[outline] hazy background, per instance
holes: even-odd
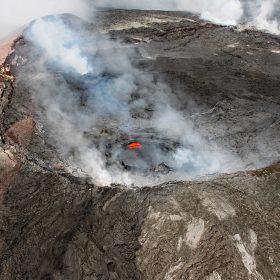
[[[234,25],[241,23],[245,23],[250,26],[276,34],[280,34],[280,0],[152,0],[148,1],[130,0],[96,0],[94,2],[97,7],[105,7],[143,9],[170,10],[177,11],[187,11],[200,14],[203,19],[209,20],[219,24]]]
[[[20,27],[34,19],[45,15],[63,13],[72,13],[84,18],[91,18],[93,14],[93,8],[106,7],[134,9],[149,9],[164,10],[187,11],[200,14],[203,19],[209,20],[219,24],[234,25],[244,22],[259,29],[264,29],[272,33],[280,34],[280,0],[148,0],[144,1],[134,0],[45,0],[0,0],[1,13],[0,22],[0,39],[8,35]]]
[[[8,35],[29,22],[36,18],[51,14],[68,13],[72,13],[84,18],[86,18],[89,14],[89,10],[85,0],[80,0],[7,0],[0,0],[0,8],[1,12],[0,21],[0,39]]]

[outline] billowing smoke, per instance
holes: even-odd
[[[155,76],[146,74],[137,67],[137,53],[132,49],[128,48],[97,33],[93,33],[94,25],[88,25],[81,22],[75,17],[50,16],[34,22],[24,35],[33,47],[31,60],[22,73],[22,79],[32,90],[34,98],[40,110],[40,118],[51,141],[56,147],[61,158],[70,171],[91,176],[95,183],[103,185],[118,183],[129,185],[155,184],[167,180],[192,178],[213,173],[230,171],[242,166],[238,159],[225,151],[208,143],[198,135],[185,111],[180,111],[176,106],[175,97],[167,85],[159,81]],[[164,3],[152,1],[139,5],[139,1],[120,2],[116,3],[112,1],[102,1],[102,5],[126,8],[135,8],[177,10],[185,10],[198,13],[204,18],[218,23],[236,24],[242,21],[262,29],[268,29],[276,33],[279,29],[276,11],[277,3],[270,0],[241,2],[237,0],[221,1],[197,1],[195,6],[193,1],[165,1]],[[128,151],[129,141],[140,141],[146,150],[136,151]],[[84,9],[80,8],[79,13],[83,14]]]
[[[248,24],[254,26],[258,29],[263,30],[276,34],[280,34],[280,2],[277,0],[247,0],[244,4],[244,10],[245,12],[243,17]]]
[[[84,18],[87,18],[91,12],[85,0],[23,0],[10,0],[8,1],[4,0],[0,0],[0,8],[1,12],[0,21],[0,39],[6,36],[20,28],[24,25],[37,18],[44,16],[53,14],[68,13],[72,13]]]
[[[51,16],[37,21],[26,31],[25,37],[33,45],[31,62],[22,73],[22,78],[32,90],[34,98],[40,110],[40,118],[48,135],[71,172],[76,171],[90,175],[96,183],[102,185],[116,183],[131,185],[153,184],[167,180],[193,178],[197,176],[218,172],[229,171],[237,166],[234,158],[225,152],[205,142],[195,131],[192,124],[184,113],[176,109],[171,99],[175,98],[166,84],[157,81],[156,77],[146,74],[133,65],[137,59],[137,55],[134,51],[108,39],[102,35],[87,32],[84,27],[78,28],[72,28],[69,19]],[[130,141],[140,139],[147,151],[139,152],[139,158],[134,158],[137,152],[127,150],[126,145]],[[136,166],[137,170],[132,169]]]

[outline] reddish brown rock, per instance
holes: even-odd
[[[54,164],[53,167],[54,170],[63,170],[65,167],[63,163],[62,162],[58,162]]]
[[[3,42],[0,42],[0,64],[2,64],[5,60],[11,50],[11,47],[13,43],[16,38],[16,36],[14,36],[9,38]]]
[[[21,33],[23,29],[20,29],[15,33],[11,35],[0,41],[0,65],[3,64],[7,56],[8,56],[12,49],[14,42],[18,37]]]
[[[32,136],[34,125],[33,119],[31,118],[27,118],[17,122],[11,127],[6,131],[5,136],[9,143],[13,144],[17,144],[23,148],[27,148],[30,143]]]

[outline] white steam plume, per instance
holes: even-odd
[[[258,0],[251,4],[251,8],[250,12],[254,15],[251,21],[251,24],[257,28],[257,29],[269,31],[271,33],[278,34],[279,36],[280,32],[280,1],[278,0]]]
[[[41,116],[52,141],[65,161],[69,163],[69,168],[81,169],[93,178],[94,182],[101,185],[107,185],[113,183],[144,185],[157,183],[165,180],[193,178],[194,176],[226,171],[236,168],[236,161],[232,156],[207,144],[194,130],[192,125],[184,115],[171,105],[169,97],[171,93],[169,88],[164,84],[155,82],[153,77],[144,73],[133,66],[130,60],[135,58],[134,53],[109,40],[98,34],[93,35],[82,30],[78,32],[71,29],[65,22],[55,16],[36,21],[25,35],[34,46],[32,57],[37,57],[35,52],[39,52],[41,59],[36,58],[36,62],[31,62],[30,69],[23,71],[22,76],[24,83],[28,83],[34,93],[34,97],[38,104],[43,111]],[[146,128],[151,129],[162,139],[168,139],[182,144],[170,156],[168,163],[172,164],[174,173],[157,177],[132,173],[115,164],[107,166],[108,159],[105,155],[106,142],[111,136],[106,134],[102,137],[100,128],[97,133],[101,144],[98,148],[86,134],[99,127],[103,128],[107,129],[114,126],[113,140],[112,154],[120,152],[122,139],[117,134],[121,132],[131,135],[137,130]],[[132,112],[144,112],[148,104],[153,108],[152,116],[139,125],[132,116]],[[164,156],[160,150],[155,148],[152,152],[155,158],[160,158]],[[139,96],[135,101],[132,97],[136,92]],[[140,160],[136,163],[140,166],[145,164]],[[46,42],[46,37],[54,46]],[[119,162],[116,157],[113,162]]]
[[[0,9],[1,13],[0,18],[0,39],[6,36],[20,28],[24,25],[37,18],[48,15],[54,14],[67,13],[71,13],[79,16],[83,18],[90,16],[90,11],[84,0],[7,0],[0,0]]]
[[[46,21],[39,20],[32,26],[32,31],[34,35],[34,43],[44,49],[45,53],[47,59],[51,61],[58,61],[62,66],[67,67],[71,70],[76,72],[82,75],[86,74],[92,71],[92,70],[86,57],[83,57],[81,49],[79,45],[76,41],[77,40],[71,31],[67,29],[61,24],[57,24],[57,22],[50,21],[49,20],[46,27]]]
[[[229,154],[214,147],[210,147],[195,131],[185,115],[167,104],[173,104],[168,97],[172,94],[166,85],[155,82],[153,78],[133,67],[131,58],[135,58],[132,53],[100,35],[88,33],[81,28],[78,33],[62,20],[57,17],[50,17],[35,22],[26,34],[27,39],[35,46],[34,55],[38,50],[41,55],[41,60],[31,63],[31,70],[23,73],[23,80],[33,89],[34,97],[43,111],[43,117],[47,128],[62,157],[70,163],[70,167],[75,167],[83,170],[93,178],[95,183],[102,184],[120,183],[125,184],[148,184],[158,182],[153,178],[132,174],[117,166],[107,166],[107,159],[104,155],[104,147],[95,147],[90,139],[84,135],[89,131],[97,127],[100,120],[115,124],[115,128],[128,134],[132,133],[135,125],[135,120],[131,115],[131,111],[144,110],[148,106],[153,107],[153,114],[146,124],[162,137],[182,144],[173,154],[171,160],[174,164],[175,172],[170,176],[161,177],[160,180],[182,179],[205,174],[228,171],[242,166]],[[160,2],[152,1],[141,6],[142,8],[159,9],[187,10],[199,13],[206,19],[226,24],[237,24],[241,19],[244,11],[250,6],[250,11],[256,15],[252,20],[260,28],[270,28],[265,22],[275,23],[275,30],[277,31],[277,16],[273,9],[276,4],[271,0],[264,0],[267,5],[252,0],[251,5],[245,6],[239,0],[215,1],[198,0],[194,6],[194,1],[188,0],[184,1],[166,1],[164,5],[157,6]],[[61,1],[59,5],[49,0],[45,6],[40,2],[41,8],[32,14],[25,13],[25,19],[38,16],[41,10],[42,14],[72,12],[84,16],[85,12],[84,5],[79,1]],[[140,2],[131,1],[125,4],[124,8],[137,8]],[[78,90],[69,84],[69,79],[76,81],[76,85],[83,86],[84,90]],[[131,97],[135,92],[141,97],[133,101]],[[50,10],[49,3],[53,3],[54,10]],[[156,150],[157,156],[161,158],[160,151]],[[111,6],[113,2],[108,0],[107,4]],[[35,1],[28,1],[36,5]],[[81,103],[82,94],[85,95]],[[67,7],[62,5],[67,2]],[[8,4],[13,5],[13,1]]]

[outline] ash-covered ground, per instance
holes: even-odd
[[[1,219],[1,279],[239,279],[280,279],[279,216],[279,192],[280,124],[279,120],[280,50],[280,37],[255,31],[215,25],[200,20],[191,14],[153,11],[102,10],[97,17],[98,25],[88,24],[73,16],[51,17],[33,24],[13,44],[0,73],[1,89],[0,118],[1,144],[0,153]],[[99,98],[106,92],[106,98]]]

